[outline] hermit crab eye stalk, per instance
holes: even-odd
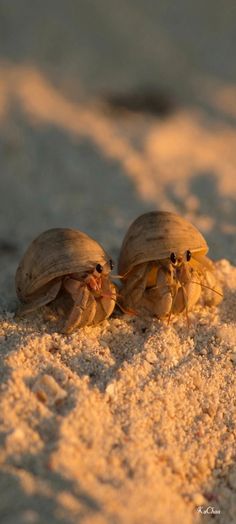
[[[109,260],[110,269],[113,270],[114,266],[114,261],[113,263],[112,259]]]
[[[190,250],[187,250],[186,253],[186,260],[189,261],[191,260],[192,256],[192,254]]]
[[[176,265],[177,261],[177,257],[175,253],[173,251],[170,256],[170,259],[173,265]]]
[[[103,268],[101,264],[97,264],[96,267],[96,271],[101,274],[103,270]]]

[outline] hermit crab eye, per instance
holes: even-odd
[[[177,261],[177,258],[175,253],[173,251],[170,256],[170,259],[173,265],[176,265]]]
[[[100,265],[102,264],[97,264],[96,266],[96,270],[98,273],[102,273],[103,269],[104,268]]]
[[[190,250],[187,250],[186,253],[186,260],[189,261],[190,261],[190,260],[192,256],[192,254]]]
[[[109,261],[109,264],[112,271],[114,267],[114,264],[111,258]]]

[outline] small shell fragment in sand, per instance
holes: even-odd
[[[68,393],[63,389],[61,387],[56,381],[52,375],[44,374],[38,378],[34,384],[32,389],[35,394],[39,400],[50,406],[58,403],[65,399]]]
[[[113,399],[115,397],[116,393],[116,384],[113,382],[112,382],[108,384],[105,391],[107,395],[108,400],[109,399]]]
[[[206,500],[204,496],[200,493],[198,492],[196,492],[192,494],[191,499],[193,503],[197,506],[201,506],[201,505],[205,504]]]
[[[146,361],[150,363],[150,364],[154,364],[157,360],[157,356],[155,352],[153,351],[148,351],[145,356]]]

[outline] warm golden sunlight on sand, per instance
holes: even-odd
[[[119,5],[112,1],[54,0],[48,2],[0,1],[0,447],[0,524],[211,524],[235,524],[236,520],[236,200],[236,131],[235,8],[233,0],[222,5],[212,2],[153,2],[120,0]],[[201,250],[208,244],[218,289],[222,286],[224,298],[218,306],[206,307],[203,296],[210,291],[204,283],[200,290],[183,283],[182,301],[185,311],[178,314],[173,289],[180,284],[170,263],[173,249],[164,262],[153,263],[142,233],[134,244],[145,260],[136,262],[141,274],[133,288],[127,287],[126,300],[142,293],[156,304],[160,274],[166,279],[159,289],[166,290],[176,309],[162,321],[134,310],[116,308],[110,317],[99,324],[79,328],[69,335],[63,334],[58,326],[65,324],[66,307],[75,300],[60,290],[58,311],[47,305],[23,317],[14,317],[19,305],[14,281],[16,269],[26,248],[37,235],[51,228],[77,228],[98,241],[115,264],[113,274],[117,276],[119,251],[126,231],[136,217],[151,210],[172,211],[186,218],[201,231]],[[91,295],[101,271],[100,263],[80,277],[90,288],[88,302],[79,300],[78,268],[53,269],[62,255],[59,248],[49,258],[47,270],[52,280],[31,293],[32,276],[40,257],[34,257],[31,269],[22,272],[17,295],[36,305],[61,285],[77,291],[74,315],[81,314],[81,319],[96,318]],[[171,219],[163,230],[148,237],[156,256],[161,256],[159,242],[165,243],[167,231],[177,236]],[[193,260],[189,244],[193,238],[183,237],[185,262]],[[200,298],[189,312],[190,295],[193,288]],[[122,289],[117,289],[118,303],[122,306]],[[185,277],[200,277],[196,269]],[[41,264],[46,260],[45,250],[41,250]],[[108,294],[106,286],[103,299],[112,299]],[[91,252],[85,254],[91,267]],[[149,263],[150,273],[142,272]]]

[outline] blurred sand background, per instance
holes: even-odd
[[[236,6],[234,1],[166,1],[51,0],[44,2],[0,0],[0,262],[1,310],[0,339],[1,429],[0,524],[154,524],[210,522],[213,517],[196,510],[210,506],[221,512],[214,516],[215,523],[236,523],[236,385],[235,376],[236,354],[236,175]],[[117,315],[94,329],[87,328],[70,337],[64,337],[54,332],[37,314],[23,322],[13,320],[15,306],[14,273],[20,257],[30,241],[40,232],[51,227],[76,227],[95,237],[116,260],[124,233],[132,220],[142,213],[151,209],[173,210],[189,218],[206,237],[224,289],[225,299],[217,310],[205,310],[200,304],[192,314],[189,331],[184,318],[178,318],[170,325]],[[51,390],[48,398],[41,397],[36,386],[44,374],[52,376]]]

